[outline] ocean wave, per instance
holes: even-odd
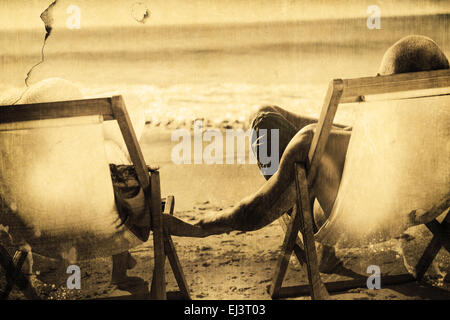
[[[203,119],[206,126],[214,127],[229,126],[246,129],[253,113],[260,107],[266,105],[277,105],[302,115],[318,117],[327,85],[302,85],[292,84],[260,85],[244,83],[226,83],[213,85],[208,84],[179,84],[167,87],[161,87],[149,85],[134,85],[118,87],[113,90],[99,87],[94,89],[88,88],[83,89],[85,96],[96,97],[113,95],[122,92],[127,92],[137,96],[143,102],[146,112],[146,121],[152,125],[159,126],[167,126],[173,128],[190,127],[195,119]],[[345,111],[336,118],[345,123],[351,122],[351,115]]]
[[[307,116],[318,117],[326,90],[326,84],[321,85],[303,84],[282,84],[264,85],[244,83],[225,83],[221,84],[178,84],[164,87],[152,85],[124,85],[85,87],[78,84],[85,98],[107,97],[119,94],[124,95],[132,95],[138,97],[144,108],[146,121],[151,126],[164,126],[172,129],[192,127],[193,121],[197,119],[202,119],[205,127],[225,128],[229,127],[247,129],[252,116],[259,107],[266,105],[277,105],[291,111]],[[4,85],[0,89],[0,104],[5,105],[13,103],[21,93],[21,89]],[[337,113],[336,120],[342,123],[350,124],[352,120],[352,111],[344,110]]]

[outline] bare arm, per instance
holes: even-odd
[[[313,134],[312,126],[298,132],[290,142],[282,156],[278,170],[256,193],[244,199],[235,207],[220,214],[204,218],[197,225],[209,233],[209,235],[223,233],[235,230],[249,231],[259,229],[273,222],[294,205],[296,198],[296,193],[294,181],[293,166],[294,162],[305,162]]]

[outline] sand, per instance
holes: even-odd
[[[275,270],[276,263],[282,241],[283,234],[279,223],[275,222],[260,230],[246,233],[236,232],[201,239],[173,237],[176,247],[193,299],[270,299],[267,289]],[[160,165],[160,170],[163,196],[171,194],[175,196],[175,216],[193,224],[207,213],[220,211],[233,205],[243,197],[257,190],[264,182],[255,165],[175,165],[170,160],[170,150],[176,143],[170,141],[170,129],[147,127],[140,143],[148,163]],[[104,298],[125,294],[132,298],[148,289],[153,268],[152,238],[130,251],[138,265],[127,273],[131,276],[143,279],[142,285],[129,291],[122,291],[110,285],[111,259],[107,258],[80,262],[81,274],[81,290],[68,290],[66,286],[67,274],[65,265],[34,254],[36,276],[33,281],[43,299],[81,299]],[[400,250],[402,242],[408,263],[414,265],[431,237],[431,233],[423,226],[409,229],[402,237],[375,245],[337,251],[337,255],[343,262],[334,275],[322,274],[324,281],[349,279],[355,273],[366,276],[367,265],[379,265],[383,274],[397,274],[406,272]],[[450,299],[450,285],[448,273],[450,269],[450,255],[442,249],[422,283],[411,283],[386,287],[381,283],[381,290],[357,289],[332,295],[333,299],[375,300],[424,299]],[[286,285],[306,284],[307,278],[293,256],[284,283]],[[168,262],[166,268],[167,289],[171,291],[178,289]],[[15,288],[11,294],[10,299],[24,299],[23,295]],[[301,300],[310,297],[297,297]]]

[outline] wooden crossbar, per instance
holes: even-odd
[[[346,103],[357,102],[361,101],[360,97],[366,95],[371,95],[382,94],[406,91],[410,91],[430,89],[450,87],[450,69],[419,72],[388,75],[372,77],[367,77],[342,80],[344,88],[340,103]]]
[[[2,106],[0,110],[0,123],[4,123],[24,121],[52,119],[58,118],[84,116],[98,115],[102,115],[105,120],[114,120],[114,115],[111,107],[113,98],[97,98],[93,99],[76,100],[53,102],[26,104]]]
[[[336,79],[330,82],[328,89],[310,148],[308,155],[308,183],[310,188],[314,184],[314,180],[316,176],[320,160],[323,155],[336,112],[339,104],[345,102],[360,102],[362,96],[367,95],[383,94],[406,91],[422,90],[436,88],[450,87],[450,69],[419,72],[380,76],[349,79]]]
[[[171,292],[169,293],[177,295],[182,299],[187,300],[191,299],[188,285],[182,270],[180,261],[176,252],[175,246],[171,237],[169,233],[165,233],[164,242],[165,248],[165,252],[167,256],[172,269],[179,288],[180,290],[176,292]],[[175,200],[173,196],[168,196],[165,204],[164,213],[166,214],[173,215]]]

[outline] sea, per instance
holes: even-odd
[[[226,124],[247,126],[250,115],[261,105],[277,105],[298,113],[310,116],[318,116],[328,83],[334,78],[349,78],[376,75],[384,51],[404,36],[418,34],[430,37],[440,46],[446,55],[450,57],[449,14],[381,17],[381,29],[368,29],[365,18],[330,20],[289,21],[231,24],[154,25],[150,22],[128,27],[117,26],[73,29],[53,29],[43,48],[45,29],[0,30],[0,103],[5,104],[12,103],[26,88],[25,81],[30,68],[34,67],[27,80],[30,85],[51,76],[67,79],[79,85],[86,97],[96,97],[114,94],[131,94],[139,97],[146,111],[146,120],[150,125],[180,127],[191,124],[194,119],[204,119],[211,127]],[[337,113],[336,119],[341,122],[351,122],[351,109]]]

